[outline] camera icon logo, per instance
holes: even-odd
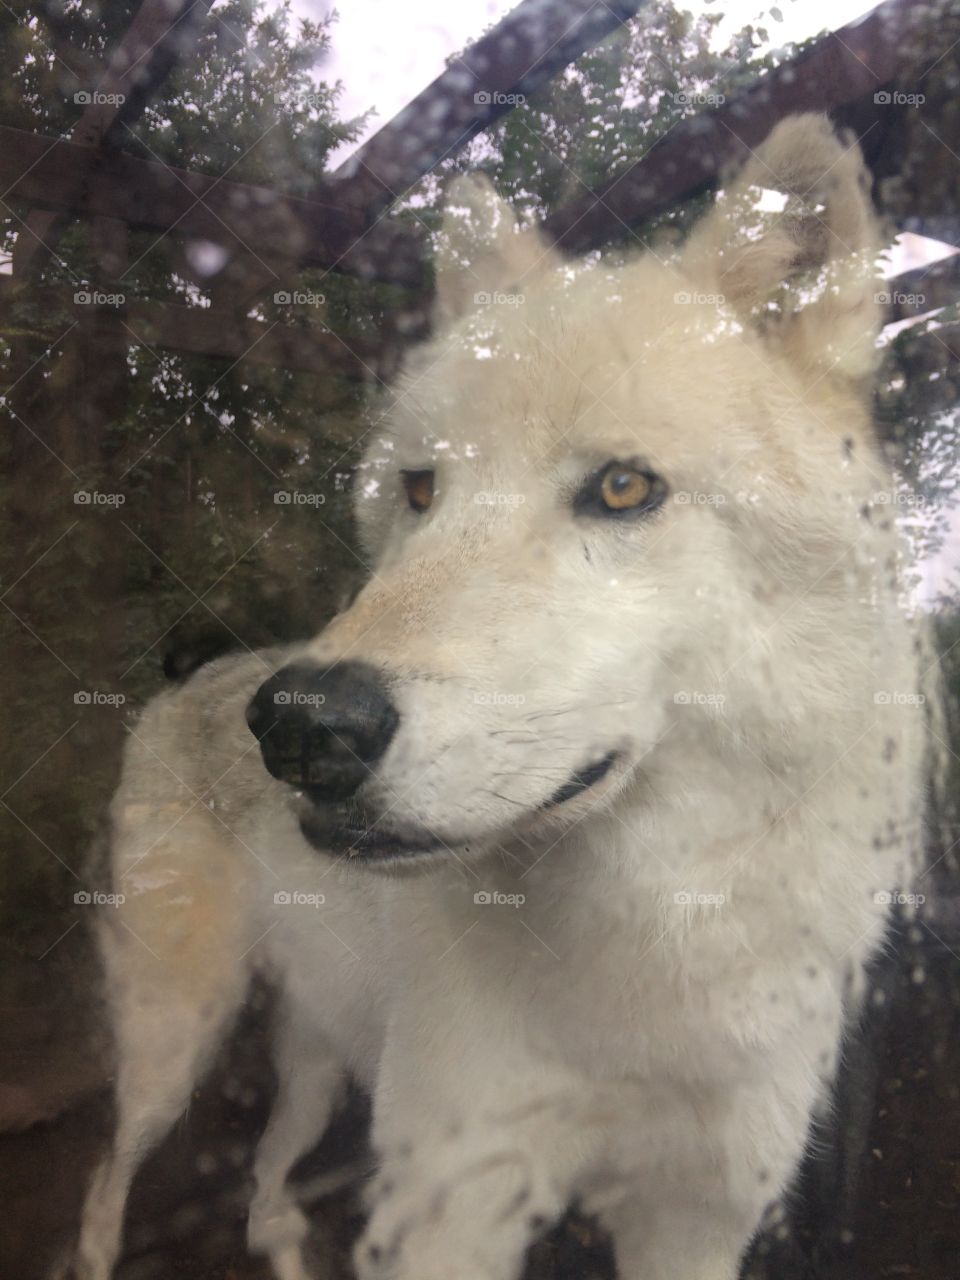
[[[88,891],[82,890],[74,893],[73,900],[75,904],[88,905],[92,903],[92,896]]]
[[[281,690],[274,693],[274,701],[275,705],[290,705],[292,700],[290,691]]]
[[[90,705],[92,701],[92,696],[90,692],[81,690],[74,693],[73,700],[75,705]]]
[[[487,91],[478,91],[474,96],[474,101],[476,105],[489,105],[491,102],[491,94]]]
[[[73,99],[76,105],[89,105],[92,101],[92,94],[88,91],[79,91],[74,94]]]
[[[273,296],[273,300],[275,304],[284,305],[289,305],[292,300],[290,292],[286,291],[276,291]]]
[[[293,497],[289,491],[276,491],[274,494],[274,503],[277,505],[290,505]]]
[[[490,891],[479,891],[474,894],[473,899],[474,903],[478,905],[488,905],[492,903],[492,895]]]
[[[289,905],[292,901],[292,894],[288,891],[277,891],[274,895],[274,903],[277,905]]]
[[[892,103],[892,94],[888,91],[879,91],[874,94],[873,99],[876,104],[885,105]]]
[[[689,891],[679,891],[674,894],[674,903],[677,905],[692,905],[693,901],[693,894]]]

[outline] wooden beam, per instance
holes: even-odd
[[[449,68],[376,133],[333,174],[338,184],[337,203],[366,220],[373,217],[432,170],[442,159],[456,153],[473,137],[636,13],[645,0],[523,0],[490,31],[453,60]]]
[[[119,133],[120,127],[140,117],[156,90],[183,55],[191,51],[214,0],[143,0],[126,33],[110,55],[103,74],[71,135],[71,140],[81,145],[98,146]]]
[[[552,241],[570,253],[580,253],[623,234],[625,229],[666,210],[682,199],[697,194],[764,139],[776,122],[787,115],[807,111],[831,111],[866,98],[875,122],[891,116],[891,108],[872,99],[904,67],[908,54],[930,38],[931,10],[919,0],[887,0],[863,19],[824,37],[794,60],[762,75],[755,84],[718,108],[683,120],[631,167],[596,191],[570,202],[547,219],[542,227]]]
[[[121,284],[112,285],[112,295],[101,289],[104,301],[77,300],[77,291],[65,286],[27,287],[9,277],[0,277],[0,298],[8,308],[19,300],[45,314],[55,313],[78,320],[82,329],[121,337],[125,346],[141,343],[195,354],[272,366],[328,377],[334,376],[361,382],[387,377],[394,370],[385,366],[386,346],[365,339],[339,336],[318,327],[302,328],[283,322],[272,324],[244,318],[213,308],[137,300],[123,294]],[[106,302],[106,298],[123,297],[123,302]],[[92,295],[80,290],[83,299]]]
[[[131,227],[190,236],[221,244],[233,251],[295,258],[303,264],[337,269],[357,276],[419,287],[423,277],[421,233],[398,223],[382,221],[365,232],[357,220],[327,198],[309,200],[282,194],[271,188],[228,181],[115,152],[103,151],[0,126],[0,187],[6,200],[16,199],[85,217],[106,216],[127,222]]]
[[[367,340],[339,337],[330,332],[239,318],[221,311],[163,303],[133,302],[128,309],[126,324],[135,336],[148,344],[202,355],[272,366],[325,377],[339,377],[358,382],[371,382],[387,373],[381,367],[380,350]]]

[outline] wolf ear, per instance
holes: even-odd
[[[438,234],[435,261],[437,313],[443,321],[452,321],[490,300],[483,295],[514,287],[520,292],[527,278],[542,271],[556,259],[536,230],[521,228],[512,210],[498,195],[489,179],[484,174],[476,173],[454,179],[447,189],[442,223]]]
[[[884,240],[869,195],[869,179],[858,144],[840,139],[825,116],[805,113],[779,122],[728,187],[721,192],[712,211],[695,228],[683,253],[683,271],[724,297],[740,321],[760,331],[790,359],[809,370],[860,379],[870,375],[876,363],[876,341],[881,323],[877,259]]]

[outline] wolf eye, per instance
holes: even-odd
[[[612,510],[623,510],[638,507],[648,499],[652,490],[652,478],[645,474],[630,467],[613,464],[606,468],[602,475],[600,486],[600,495],[604,504]]]
[[[666,492],[666,485],[657,475],[645,467],[623,462],[610,462],[590,477],[577,495],[574,504],[577,511],[584,514],[620,516],[647,513],[660,505]]]
[[[434,495],[434,471],[430,469],[402,470],[400,474],[409,505],[415,512],[422,513],[431,506]]]

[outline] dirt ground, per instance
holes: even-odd
[[[744,1268],[747,1280],[960,1280],[960,920],[941,910],[931,926],[903,926],[878,977],[861,1036],[850,1044],[833,1132],[820,1135],[787,1210],[773,1210]],[[99,979],[86,926],[82,921],[45,954],[51,939],[38,937],[34,946],[6,947],[0,979],[0,1279],[44,1280],[73,1240],[84,1186],[110,1135],[112,1052],[98,1002]],[[244,1240],[249,1168],[275,1089],[267,1050],[270,992],[258,990],[187,1114],[140,1172],[130,1202],[120,1280],[271,1280],[264,1261],[247,1255]],[[611,1280],[615,1272],[608,1244],[596,1224],[573,1214],[530,1254],[526,1280]],[[310,1246],[318,1280],[350,1280],[349,1252],[362,1224],[355,1184],[312,1203]],[[298,1182],[368,1162],[365,1100],[356,1095],[318,1148],[297,1167]]]

